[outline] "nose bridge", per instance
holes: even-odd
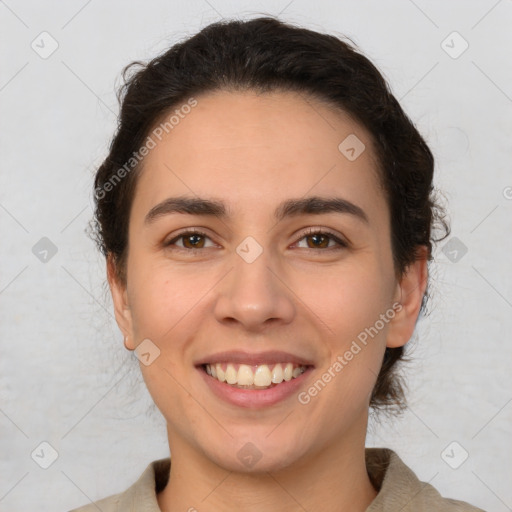
[[[234,267],[222,284],[215,308],[215,315],[219,321],[230,319],[235,320],[242,324],[248,329],[257,330],[267,324],[270,319],[287,323],[293,318],[294,308],[291,293],[286,287],[273,268],[280,267],[272,261],[272,251],[266,250],[252,237],[248,237],[237,246],[232,262]]]

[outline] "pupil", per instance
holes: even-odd
[[[189,243],[191,243],[193,246],[197,246],[200,242],[201,235],[191,235],[188,237]]]
[[[314,234],[316,235],[311,235],[312,241],[313,239],[313,244],[318,247],[322,245],[320,239],[325,239],[325,237],[324,235]]]

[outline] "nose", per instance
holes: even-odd
[[[287,287],[285,277],[281,271],[272,269],[269,257],[265,251],[254,261],[249,263],[235,253],[233,260],[234,267],[219,284],[218,295],[214,310],[215,318],[222,323],[237,323],[243,326],[247,331],[260,332],[266,329],[271,324],[286,324],[292,321],[296,312],[293,297],[293,292]],[[277,270],[279,266],[273,265]]]

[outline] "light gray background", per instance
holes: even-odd
[[[393,447],[421,479],[430,482],[443,494],[497,512],[512,510],[511,470],[512,446],[511,326],[512,286],[510,275],[512,192],[511,157],[512,71],[510,65],[512,41],[512,1],[450,1],[400,0],[392,1],[266,0],[258,1],[198,0],[182,3],[163,0],[120,2],[83,1],[49,2],[5,0],[0,2],[1,63],[0,68],[1,135],[0,214],[0,511],[64,511],[123,490],[136,480],[149,462],[168,455],[165,425],[159,413],[151,413],[151,401],[140,377],[136,359],[124,350],[120,334],[111,317],[111,303],[105,288],[104,263],[84,231],[92,214],[92,174],[105,154],[116,123],[117,105],[114,92],[122,67],[135,59],[149,59],[177,40],[222,17],[249,17],[269,13],[313,29],[351,37],[385,74],[395,94],[427,140],[436,156],[437,183],[448,199],[453,233],[468,250],[457,262],[449,261],[457,254],[439,250],[433,272],[431,315],[420,322],[412,354],[415,360],[407,368],[410,408],[401,419],[372,423],[367,445]],[[470,454],[457,470],[448,465],[440,454],[454,440]],[[46,30],[60,45],[53,55],[44,60],[30,46]],[[45,264],[31,250],[42,237],[48,237],[59,250]],[[49,462],[49,449],[38,446],[45,440],[59,453],[56,462],[44,470],[32,459]],[[451,57],[441,45],[454,30],[470,45],[459,57],[463,40],[448,38]],[[458,447],[447,452],[456,463],[462,452]]]

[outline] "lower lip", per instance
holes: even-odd
[[[209,387],[214,394],[225,401],[237,406],[249,408],[260,408],[273,405],[285,399],[298,392],[299,388],[302,386],[309,375],[313,367],[308,367],[305,372],[289,381],[285,381],[271,388],[259,390],[255,389],[244,389],[235,387],[210,376],[206,372],[201,366],[198,370]]]

